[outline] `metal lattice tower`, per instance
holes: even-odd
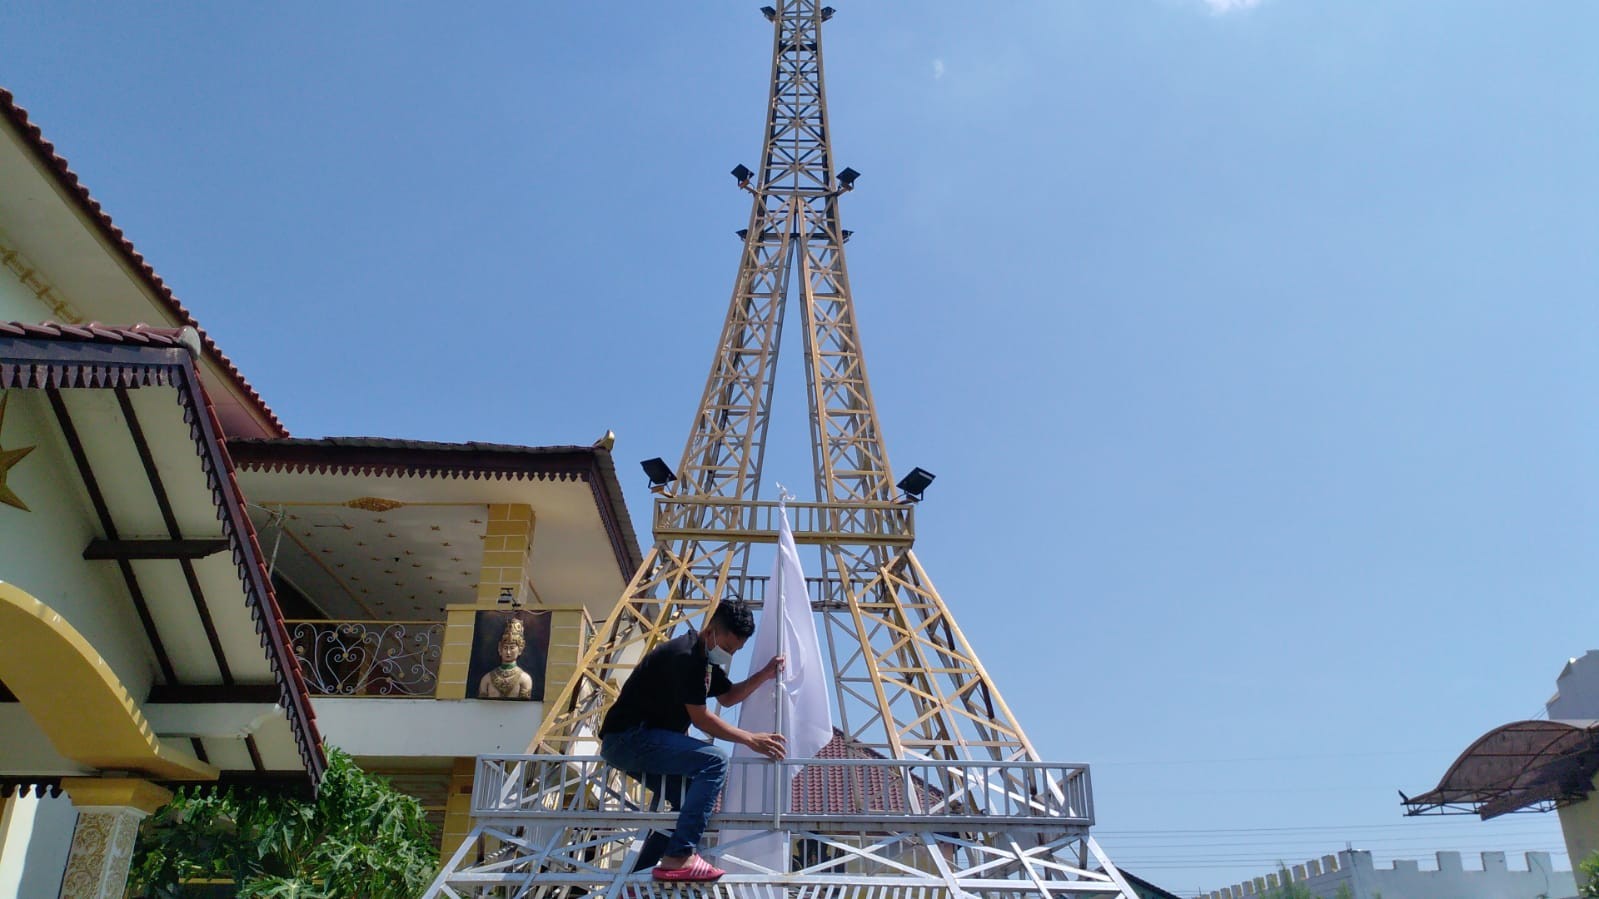
[[[1042,763],[912,550],[915,506],[898,501],[861,349],[846,263],[838,200],[853,187],[853,171],[835,172],[823,79],[822,28],[834,11],[814,0],[783,0],[762,10],[774,26],[770,91],[760,168],[735,171],[753,201],[728,313],[678,471],[677,492],[657,497],[653,521],[655,543],[560,695],[550,698],[530,756],[480,758],[474,790],[474,829],[428,894],[563,897],[579,893],[672,892],[625,876],[632,839],[652,823],[670,828],[671,814],[649,811],[637,786],[596,760],[598,724],[638,659],[685,621],[697,623],[726,597],[762,602],[766,578],[749,576],[751,544],[777,542],[777,504],[759,498],[785,308],[791,298],[800,305],[817,500],[791,504],[796,542],[818,547],[821,566],[807,586],[831,663],[844,759],[810,767],[846,785],[826,802],[795,796],[781,823],[795,841],[797,873],[741,874],[695,892],[733,894],[779,887],[819,899],[837,897],[1135,895],[1089,835],[1092,807],[1086,767]],[[771,831],[779,822],[719,813],[717,823]],[[709,849],[737,858],[737,841]]]

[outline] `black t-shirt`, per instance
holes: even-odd
[[[666,642],[646,654],[624,684],[616,701],[606,715],[600,733],[601,737],[640,726],[686,733],[691,722],[685,705],[705,705],[707,698],[724,694],[733,685],[723,669],[709,661],[698,632],[691,630]]]

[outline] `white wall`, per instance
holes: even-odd
[[[1380,894],[1383,899],[1565,899],[1577,895],[1572,871],[1554,871],[1549,853],[1534,852],[1525,854],[1526,868],[1509,870],[1504,852],[1482,852],[1480,869],[1466,870],[1459,852],[1438,852],[1434,869],[1422,870],[1416,860],[1395,860],[1390,868],[1375,867],[1370,851],[1345,851],[1294,867],[1290,872],[1293,882],[1304,884],[1311,892],[1325,899],[1333,899],[1340,886],[1348,886],[1354,899],[1372,899]],[[1275,873],[1208,894],[1211,899],[1226,899],[1261,895],[1280,886]]]
[[[1599,651],[1589,650],[1582,656],[1569,660],[1557,679],[1557,690],[1545,706],[1550,720],[1578,720],[1599,719]],[[1575,866],[1599,849],[1599,776],[1593,780],[1594,789],[1585,800],[1559,809],[1558,813],[1569,856]]]
[[[1599,719],[1599,651],[1589,650],[1583,656],[1571,659],[1564,667],[1557,679],[1557,692],[1545,705],[1550,720],[1578,720]]]
[[[313,698],[312,704],[325,741],[355,756],[418,757],[449,758],[501,753],[516,754],[526,753],[543,715],[543,703],[468,700],[454,701],[371,698]]]
[[[144,636],[144,631],[114,562],[82,560],[82,551],[97,534],[78,472],[54,426],[43,390],[10,390],[4,430],[0,435],[7,449],[36,444],[36,449],[9,470],[6,483],[31,508],[28,512],[0,503],[0,579],[25,591],[63,617],[93,645],[136,700],[145,698],[156,673],[156,664]]]
[[[16,897],[20,899],[57,899],[77,816],[67,796],[36,798],[31,795],[14,797],[6,803],[5,813],[0,818],[0,897]]]
[[[15,252],[16,243],[0,223],[0,321],[17,321],[34,323],[46,320],[62,320],[64,317],[39,298],[38,290],[50,286],[43,273],[36,270],[33,261],[22,255],[6,255]],[[29,277],[33,286],[22,283],[24,277]]]

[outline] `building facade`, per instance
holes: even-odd
[[[638,546],[612,465],[610,434],[593,444],[538,447],[341,438],[296,439],[127,240],[9,93],[0,89],[0,833],[0,897],[122,897],[139,822],[183,784],[245,784],[304,792],[314,791],[325,766],[324,739],[421,800],[439,826],[442,849],[452,850],[465,832],[473,757],[480,753],[524,751],[544,714],[544,685],[565,682],[589,633],[639,564]]]

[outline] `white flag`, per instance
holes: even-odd
[[[778,679],[762,685],[739,706],[738,727],[751,732],[780,732],[786,737],[788,759],[812,758],[834,736],[828,701],[830,675],[824,667],[804,575],[783,503],[779,502],[779,540],[777,560],[755,636],[750,671],[758,671],[777,655],[785,656],[785,666]],[[724,810],[776,812],[775,802],[782,802],[782,811],[789,811],[793,767],[780,779],[773,777],[775,766],[763,762],[737,763],[740,759],[762,759],[746,746],[733,749],[734,760],[723,796]],[[776,831],[762,833],[724,831],[721,845],[739,841],[725,851],[731,856],[779,872],[788,871],[788,832]],[[724,856],[719,861],[742,867]]]

